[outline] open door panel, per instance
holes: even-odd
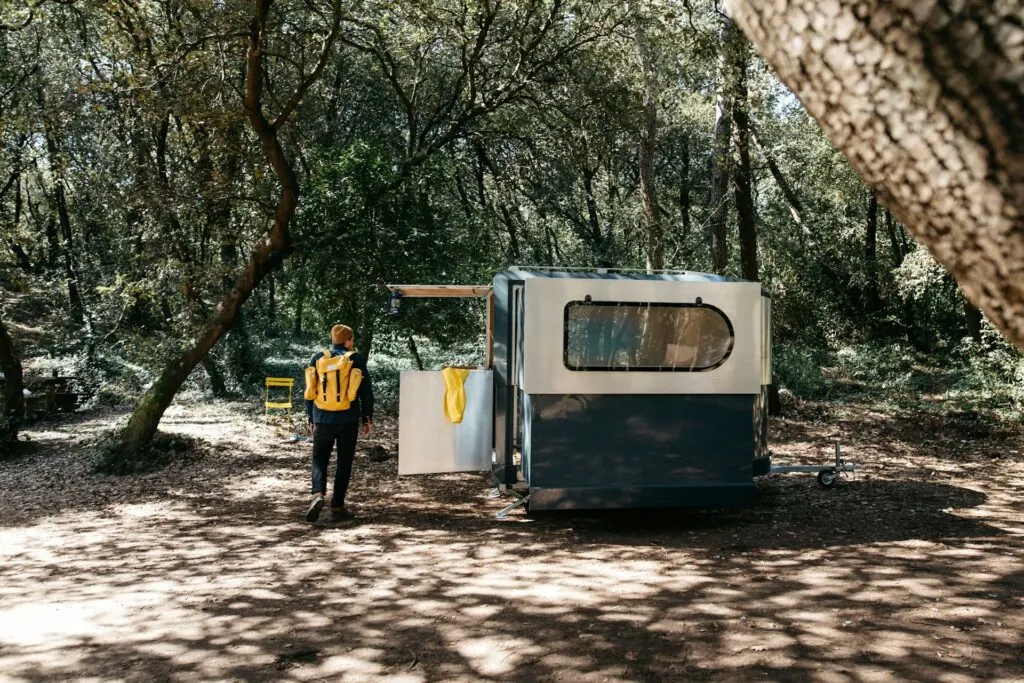
[[[464,384],[466,404],[462,422],[455,424],[447,419],[444,412],[445,384],[441,371],[408,371],[401,374],[400,385],[399,426],[399,475],[479,471],[491,470],[492,461],[492,412],[493,378],[491,370],[475,370],[470,372]]]

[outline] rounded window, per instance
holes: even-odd
[[[711,370],[723,364],[731,353],[735,340],[732,324],[721,310],[705,304],[572,301],[566,305],[564,317],[564,365],[572,371],[673,371],[690,372]]]

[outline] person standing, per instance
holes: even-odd
[[[312,499],[306,514],[306,521],[311,523],[317,520],[325,503],[327,488],[327,471],[332,452],[337,447],[337,461],[331,505],[331,521],[342,521],[354,517],[345,507],[345,499],[349,484],[360,425],[364,436],[371,435],[374,403],[371,383],[364,356],[354,351],[354,333],[351,327],[338,324],[331,328],[331,346],[313,356],[305,371],[306,387],[304,397],[307,417],[313,436],[311,487]]]

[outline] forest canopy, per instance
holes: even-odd
[[[558,0],[369,0],[353,3],[301,0],[130,0],[115,2],[40,0],[0,4],[0,355],[7,377],[20,363],[74,375],[86,400],[137,406],[114,449],[134,453],[151,440],[164,409],[187,382],[213,396],[257,391],[269,367],[298,366],[334,321],[354,326],[361,350],[421,360],[420,346],[452,350],[479,342],[483,309],[470,303],[421,303],[396,320],[387,316],[385,282],[480,284],[507,264],[699,270],[759,279],[773,298],[778,381],[792,389],[806,388],[806,370],[846,343],[868,343],[920,353],[989,358],[1004,378],[1018,371],[1017,357],[962,294],[954,278],[921,247],[883,201],[893,199],[878,182],[868,186],[719,5],[703,0],[575,3]]]

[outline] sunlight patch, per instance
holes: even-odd
[[[471,639],[456,644],[457,651],[470,662],[477,672],[483,675],[493,676],[511,673],[522,659],[524,654],[528,653],[533,644],[529,641],[524,639],[511,637],[503,637],[502,639],[486,638]]]

